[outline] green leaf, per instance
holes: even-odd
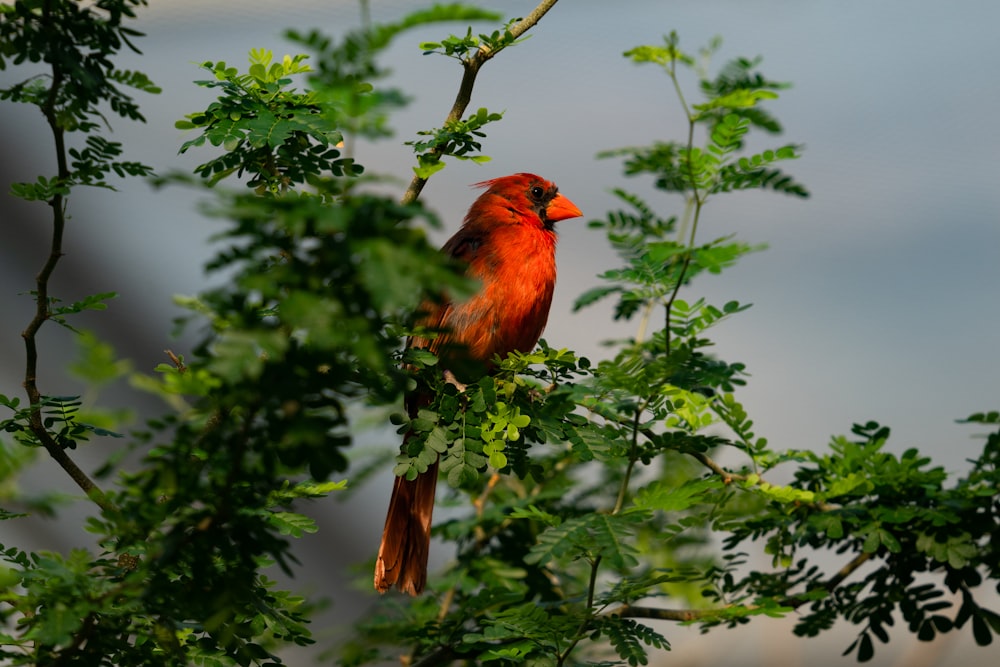
[[[992,633],[989,625],[981,614],[974,614],[972,618],[972,626],[973,636],[978,646],[987,646],[991,644],[993,640]]]
[[[286,119],[280,119],[274,114],[265,110],[259,110],[256,117],[243,124],[247,132],[246,137],[252,147],[268,146],[273,149],[282,145],[293,131],[298,129],[298,125]],[[234,150],[228,146],[226,150]]]
[[[310,518],[300,514],[288,512],[269,512],[268,519],[271,524],[280,534],[287,535],[298,538],[307,533],[313,533],[317,532],[318,528],[314,520]]]
[[[625,619],[618,617],[610,617],[602,620],[598,627],[600,632],[606,635],[617,653],[624,660],[632,667],[648,664],[648,658],[643,643],[659,649],[669,650],[670,646],[666,638],[647,626],[638,623],[630,619]]]
[[[694,65],[694,58],[681,51],[678,46],[679,41],[675,32],[665,38],[664,46],[651,45],[643,45],[635,47],[624,53],[625,57],[638,64],[645,63],[652,63],[667,67],[676,61],[687,65]]]
[[[209,142],[214,146],[218,146],[222,145],[227,151],[231,151],[235,150],[239,143],[245,139],[246,131],[238,121],[234,121],[228,118],[218,120],[214,123],[205,131],[205,135]]]
[[[25,635],[26,639],[49,645],[56,645],[69,643],[82,624],[83,620],[77,610],[66,604],[58,602],[47,607],[45,615],[41,622],[33,626]]]
[[[634,526],[646,517],[646,513],[636,512],[625,515],[592,514],[570,519],[557,526],[549,527],[539,535],[536,543],[525,557],[525,562],[542,565],[552,560],[567,557],[602,557],[613,568],[628,568],[638,565],[637,551],[632,544]]]
[[[723,481],[717,477],[686,481],[678,487],[671,482],[656,481],[640,489],[634,499],[635,507],[646,510],[656,510],[670,512],[683,511],[707,500],[716,491],[725,487]]]
[[[34,183],[27,183],[15,182],[11,184],[10,191],[13,196],[29,201],[48,201],[52,199],[56,196],[67,196],[70,192],[70,188],[62,181],[57,178],[49,179],[41,175]]]
[[[419,178],[428,179],[435,173],[441,170],[445,167],[445,162],[436,156],[428,155],[420,155],[418,158],[418,165],[412,168],[414,172]]]
[[[622,292],[622,287],[614,285],[607,285],[589,289],[575,299],[573,306],[573,312],[577,312],[582,309],[599,301],[609,295]]]
[[[503,16],[499,13],[460,3],[436,4],[431,7],[415,11],[407,15],[399,22],[377,26],[371,35],[371,48],[380,49],[388,45],[392,38],[402,31],[429,24],[453,21],[467,22],[478,21],[498,21]],[[420,43],[420,48],[426,52],[439,49],[440,44],[429,42]]]
[[[738,89],[731,92],[712,99],[702,104],[694,104],[693,108],[700,112],[704,112],[719,108],[732,109],[742,109],[755,106],[760,101],[778,98],[778,93],[768,90]]]
[[[526,507],[516,507],[510,512],[509,517],[513,519],[526,519],[539,521],[550,526],[555,526],[562,522],[559,516],[540,510],[536,505],[529,505]]]
[[[1000,424],[1000,411],[991,411],[987,412],[974,413],[964,420],[956,420],[960,423]]]
[[[861,635],[858,647],[857,661],[862,662],[866,662],[872,659],[874,655],[874,646],[869,634],[865,633]]]

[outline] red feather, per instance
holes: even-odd
[[[511,351],[527,352],[533,349],[546,325],[556,278],[555,253],[556,236],[554,222],[583,215],[552,183],[532,174],[522,173],[478,183],[487,190],[473,203],[460,230],[444,245],[442,252],[467,264],[467,275],[481,281],[481,289],[465,302],[424,303],[421,325],[443,332],[433,340],[413,337],[408,345],[426,348],[438,355],[445,370],[470,359],[488,372],[494,355],[504,357]],[[375,588],[383,593],[394,585],[412,595],[420,594],[425,584],[438,467],[436,462],[414,480],[396,477],[375,569]],[[408,395],[406,405],[411,417],[430,399],[424,395]]]

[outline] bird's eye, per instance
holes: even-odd
[[[534,200],[541,200],[545,192],[543,188],[539,186],[535,186],[530,189],[530,194]]]

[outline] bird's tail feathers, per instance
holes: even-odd
[[[423,591],[426,582],[431,526],[438,473],[438,461],[420,474],[413,481],[396,476],[375,568],[374,585],[378,591],[384,593],[395,585],[402,591],[414,596]]]

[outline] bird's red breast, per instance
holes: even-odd
[[[487,189],[472,205],[461,228],[443,247],[443,252],[468,264],[467,275],[482,282],[479,291],[465,302],[430,305],[423,324],[443,332],[430,346],[424,341],[413,341],[445,354],[448,346],[473,360],[489,365],[494,355],[506,356],[511,351],[530,351],[537,342],[546,324],[556,280],[555,249],[556,241],[555,222],[582,215],[579,209],[550,182],[533,174],[521,173],[476,184]]]
[[[467,264],[467,275],[482,284],[474,296],[458,303],[445,300],[423,304],[420,324],[441,334],[433,339],[412,337],[408,344],[429,349],[441,358],[441,367],[462,376],[461,368],[463,360],[488,372],[494,355],[504,356],[513,351],[529,352],[535,346],[547,321],[556,279],[554,222],[583,215],[577,207],[559,192],[554,184],[534,174],[520,173],[476,184],[485,189],[471,207],[460,230],[445,244],[442,252]],[[383,593],[394,585],[413,596],[421,592],[425,585],[438,462],[414,480],[396,477],[375,569],[375,588]],[[416,391],[407,397],[406,406],[412,418],[431,398]]]

